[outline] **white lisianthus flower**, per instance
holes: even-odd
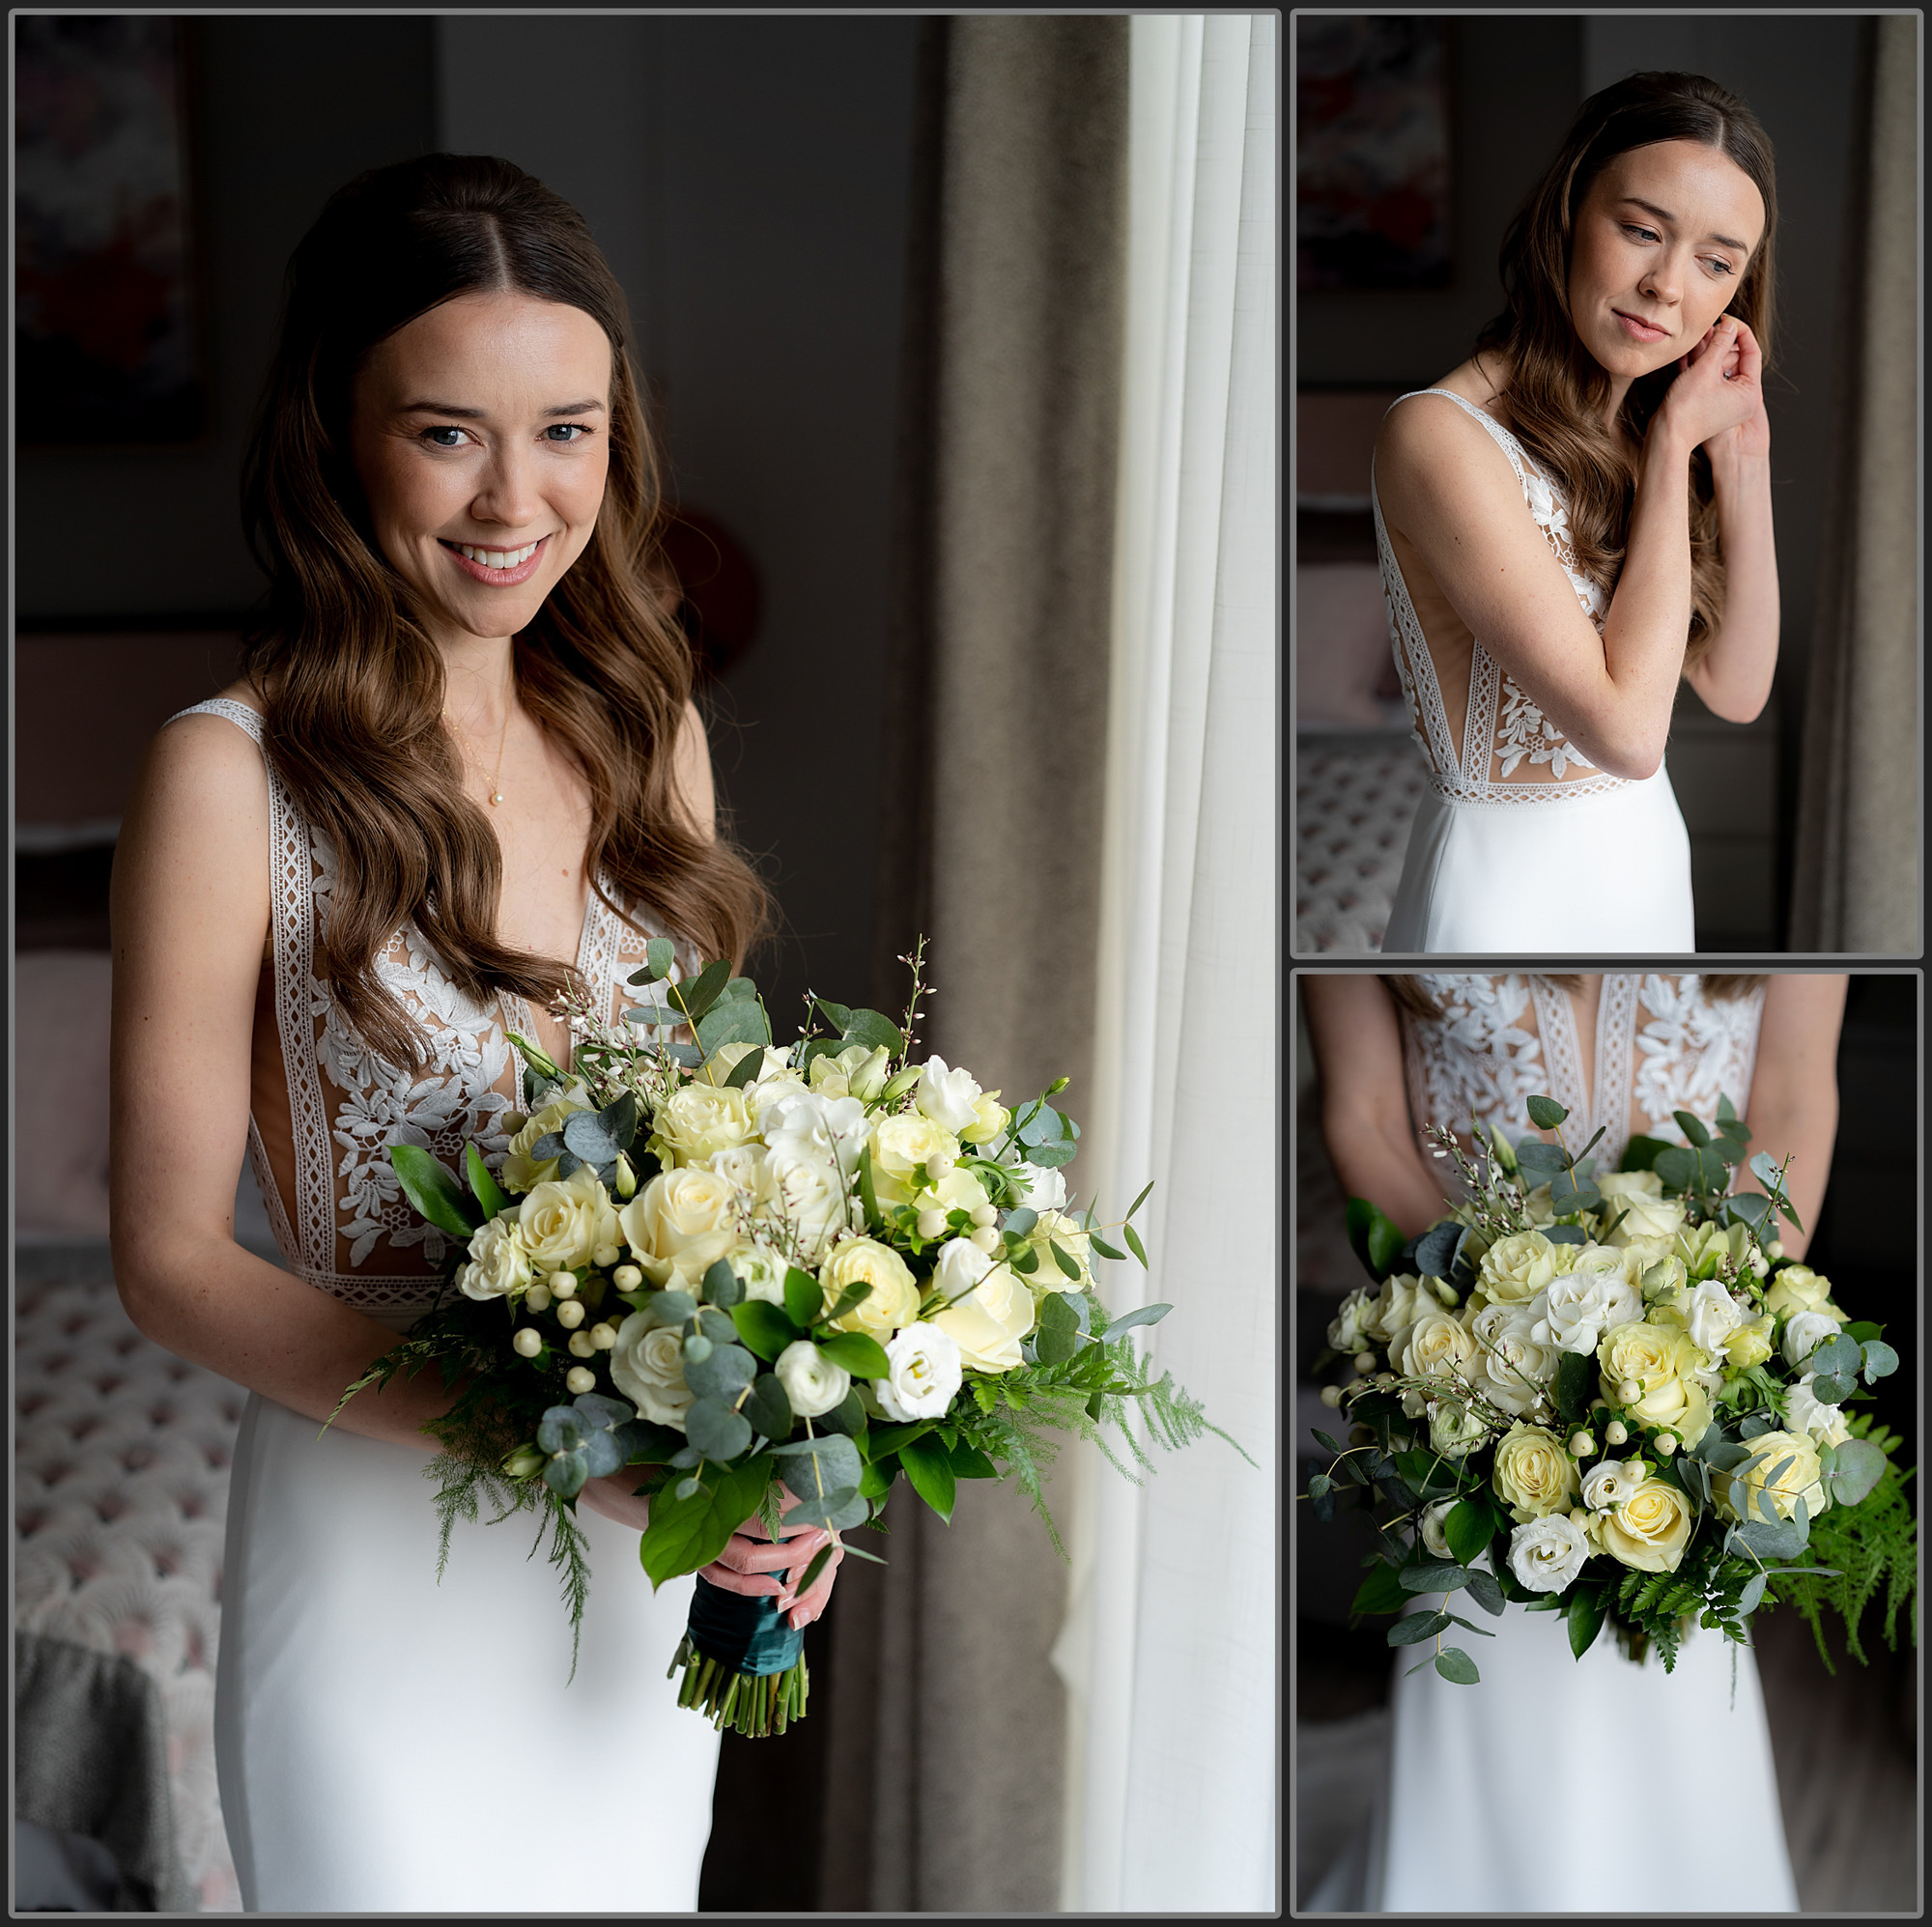
[[[1458,1501],[1451,1499],[1431,1503],[1421,1515],[1420,1529],[1425,1549],[1436,1559],[1448,1559],[1453,1556],[1444,1532],[1444,1521]]]
[[[606,1188],[589,1166],[582,1165],[567,1178],[547,1180],[536,1185],[523,1200],[519,1211],[520,1238],[535,1268],[548,1272],[588,1263],[598,1249],[616,1244],[621,1234],[618,1214]]]
[[[1643,1484],[1645,1474],[1641,1460],[1605,1459],[1585,1473],[1581,1483],[1581,1501],[1591,1512],[1605,1512],[1613,1509],[1634,1494]]]
[[[799,1340],[783,1348],[773,1368],[796,1416],[813,1419],[835,1409],[843,1402],[850,1388],[850,1372],[826,1356],[810,1340]]]
[[[832,1163],[848,1178],[856,1170],[860,1150],[866,1140],[867,1128],[865,1106],[856,1096],[831,1097],[806,1091],[785,1091],[757,1110],[757,1130],[774,1155],[783,1152]]]
[[[740,1244],[728,1254],[728,1259],[748,1299],[753,1299],[781,1306],[783,1302],[783,1282],[787,1266],[781,1259],[763,1244],[753,1241]]]
[[[1427,1403],[1431,1447],[1447,1459],[1462,1459],[1484,1444],[1488,1436],[1488,1428],[1472,1407],[1463,1403],[1451,1400],[1435,1400]]]
[[[683,1379],[681,1336],[673,1326],[650,1325],[642,1313],[631,1313],[617,1328],[615,1344],[610,1354],[611,1376],[616,1389],[633,1403],[639,1418],[682,1431],[693,1395]]]
[[[1019,1194],[1019,1204],[1039,1212],[1058,1209],[1065,1204],[1067,1195],[1064,1171],[1058,1168],[1046,1169],[1023,1162],[1013,1169]]]
[[[978,1104],[982,1089],[964,1068],[950,1068],[943,1058],[934,1054],[924,1064],[914,1093],[918,1111],[954,1136],[979,1121]]]
[[[1508,1555],[1511,1568],[1520,1584],[1537,1593],[1560,1593],[1579,1574],[1591,1549],[1586,1534],[1566,1514],[1554,1513],[1515,1527]]]
[[[498,1217],[486,1221],[471,1237],[469,1247],[471,1259],[459,1275],[460,1288],[469,1298],[483,1300],[523,1291],[533,1282],[531,1259],[523,1242],[519,1223],[514,1219]]]
[[[1531,1341],[1577,1355],[1593,1354],[1606,1332],[1642,1318],[1641,1297],[1623,1274],[1620,1261],[1613,1266],[1587,1266],[1579,1257],[1578,1268],[1552,1280],[1529,1301]]]
[[[1828,1313],[1820,1311],[1801,1311],[1791,1317],[1785,1328],[1782,1344],[1784,1359],[1795,1369],[1824,1341],[1837,1335],[1839,1322]]]
[[[899,1422],[940,1417],[947,1411],[964,1380],[957,1344],[948,1333],[927,1322],[916,1322],[901,1329],[885,1346],[890,1368],[889,1376],[872,1381],[873,1394],[885,1417]]]
[[[1372,1336],[1366,1324],[1376,1294],[1364,1289],[1357,1289],[1347,1294],[1326,1334],[1329,1347],[1339,1352],[1348,1353],[1358,1352]]]
[[[1815,1374],[1807,1371],[1786,1390],[1786,1427],[1791,1432],[1806,1434],[1820,1443],[1835,1445],[1852,1435],[1841,1407],[1819,1401],[1812,1389]]]
[[[1554,1378],[1560,1355],[1559,1346],[1534,1336],[1536,1300],[1528,1304],[1494,1303],[1487,1306],[1472,1318],[1469,1328],[1480,1348],[1471,1375],[1477,1387],[1495,1404],[1520,1417],[1534,1406],[1541,1389]]]
[[[1714,1279],[1702,1282],[1690,1291],[1681,1308],[1687,1329],[1692,1341],[1703,1351],[1714,1356],[1724,1349],[1731,1334],[1742,1321],[1743,1313],[1720,1282]]]

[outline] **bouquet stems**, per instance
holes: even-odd
[[[744,1672],[731,1663],[702,1653],[688,1630],[680,1641],[667,1678],[684,1670],[677,1696],[679,1707],[696,1710],[711,1717],[718,1730],[728,1726],[745,1737],[758,1738],[784,1732],[789,1724],[805,1715],[809,1694],[809,1671],[803,1655],[791,1665],[772,1675]]]

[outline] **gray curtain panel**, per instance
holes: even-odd
[[[1909,953],[1918,949],[1918,670],[1917,540],[1918,528],[1916,357],[1918,308],[1917,173],[1918,169],[1917,18],[1888,14],[1863,22],[1857,127],[1865,144],[1853,168],[1838,375],[1829,459],[1829,485],[1808,686],[1790,943],[1792,949]]]
[[[57,1835],[94,1840],[110,1855],[121,1879],[113,1911],[194,1912],[197,1902],[177,1862],[167,1766],[167,1723],[158,1686],[135,1662],[50,1637],[15,1630],[15,1819]]]
[[[919,1042],[1020,1101],[1067,1074],[1074,1116],[1091,1068],[1107,698],[1125,234],[1128,23],[1125,16],[933,17],[924,24],[904,370],[895,622],[878,906],[877,1006],[897,1015],[910,981],[898,959],[923,931],[934,985]],[[1021,1494],[982,1484],[964,1486],[950,1528],[902,1492],[888,1509],[883,1569],[849,1560],[841,1572],[832,1631],[823,1909],[1051,1912],[1059,1882],[1065,1696],[1047,1656],[1065,1612],[1066,1569]]]

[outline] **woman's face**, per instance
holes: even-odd
[[[1591,354],[1611,376],[1630,381],[1667,365],[1690,351],[1729,304],[1765,227],[1764,199],[1747,174],[1719,150],[1691,141],[1672,140],[1634,148],[1612,158],[1593,182],[1576,214],[1567,295],[1573,326]]]
[[[442,642],[512,637],[527,625],[592,535],[606,485],[612,355],[604,328],[584,311],[515,291],[459,296],[413,320],[372,349],[351,384],[351,450],[382,553],[418,594],[433,638]]]

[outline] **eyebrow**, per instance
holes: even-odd
[[[488,411],[431,399],[412,401],[401,408],[400,412],[425,412],[467,419],[482,419]],[[560,417],[604,411],[604,404],[593,398],[551,407],[541,411],[544,418]]]
[[[1634,196],[1625,196],[1622,204],[1639,208],[1668,225],[1676,225],[1678,218],[1653,204]],[[1734,238],[1713,233],[1703,238],[1745,253],[1749,253],[1749,244]]]

